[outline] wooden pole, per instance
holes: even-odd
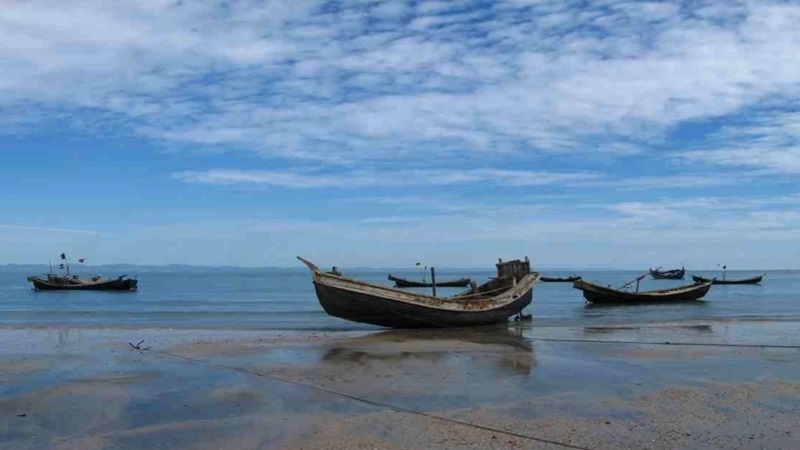
[[[433,266],[432,265],[431,269],[432,287],[433,295],[435,298],[436,294],[436,285],[435,270]]]
[[[651,273],[649,272],[646,274],[644,274],[638,277],[637,278],[626,283],[616,290],[620,290],[628,287],[632,285],[635,280],[637,283]]]

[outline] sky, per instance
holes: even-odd
[[[94,263],[296,266],[299,254],[326,266],[384,266],[491,267],[496,260],[528,256],[536,267],[595,268],[731,268],[800,269],[800,3],[785,1],[690,0],[661,2],[549,0],[442,1],[199,0],[195,1],[4,0],[0,16],[0,263],[44,263],[62,253]]]

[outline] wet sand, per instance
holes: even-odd
[[[133,448],[252,449],[496,449],[519,448],[552,449],[574,448],[593,449],[796,449],[800,444],[800,354],[800,328],[795,321],[707,322],[702,323],[580,328],[543,328],[521,324],[468,330],[397,331],[326,333],[122,329],[0,329],[0,449],[129,449]],[[144,339],[141,351],[129,347]]]

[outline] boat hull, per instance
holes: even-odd
[[[581,290],[586,301],[595,304],[630,304],[653,303],[661,303],[691,301],[699,300],[707,294],[711,287],[711,282],[703,283],[675,288],[655,291],[637,292],[631,292],[621,291],[596,285],[582,281],[578,281],[572,287]]]
[[[650,274],[653,279],[664,279],[677,280],[684,279],[685,275],[685,269],[678,269],[667,271],[659,271],[650,269]]]
[[[760,284],[763,279],[763,275],[744,279],[729,279],[723,280],[715,278],[709,279],[703,277],[695,276],[692,277],[695,282],[710,282],[715,285],[729,285]]]
[[[388,279],[395,282],[395,286],[401,288],[413,288],[432,287],[434,284],[427,282],[422,282],[410,280],[389,275]],[[464,287],[468,286],[471,280],[468,278],[460,278],[462,279],[444,281],[435,283],[437,287]]]
[[[138,280],[134,279],[119,279],[97,282],[92,282],[73,284],[61,284],[51,283],[46,280],[36,277],[32,277],[29,279],[33,284],[34,289],[40,291],[62,290],[115,291],[134,291],[138,289]]]
[[[557,277],[546,277],[542,276],[541,278],[540,276],[540,281],[545,282],[569,282],[571,283],[577,281],[581,279],[582,278],[578,276],[574,277],[559,278]]]
[[[441,310],[411,303],[384,298],[334,287],[315,282],[315,290],[320,304],[329,315],[351,321],[393,328],[430,328],[463,327],[486,325],[507,321],[511,317],[521,312],[532,300],[532,287],[513,301],[495,309],[467,311],[459,310]]]
[[[528,259],[496,263],[498,275],[479,286],[473,286],[467,291],[452,297],[440,297],[398,289],[345,277],[338,271],[324,272],[313,263],[298,256],[311,272],[316,295],[322,307],[329,315],[351,321],[393,328],[441,328],[481,326],[507,321],[509,317],[519,313],[532,302],[532,290],[539,278],[539,273],[531,272]]]

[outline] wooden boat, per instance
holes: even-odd
[[[581,278],[580,276],[560,277],[549,277],[541,276],[539,281],[546,282],[574,282],[580,280]]]
[[[684,279],[686,270],[682,267],[683,268],[663,271],[656,269],[649,269],[650,274],[653,279],[671,279],[675,280],[680,279]]]
[[[573,287],[582,291],[587,302],[605,304],[623,304],[644,303],[690,301],[699,300],[707,294],[711,287],[711,282],[698,283],[679,287],[659,290],[633,292],[623,291],[601,286],[581,280],[577,280],[573,285]]]
[[[498,277],[453,297],[439,297],[411,292],[356,280],[322,270],[310,261],[297,257],[310,269],[317,297],[321,305],[329,315],[352,321],[394,328],[435,328],[486,325],[505,321],[510,317],[520,313],[532,301],[532,288],[540,276],[536,273],[531,273],[528,259],[497,263]]]
[[[395,287],[402,288],[432,287],[434,285],[430,282],[409,280],[402,278],[393,276],[389,273],[388,279],[395,282]],[[457,280],[451,280],[439,282],[437,280],[436,287],[467,287],[472,279],[466,278],[462,278]]]
[[[108,279],[104,280],[99,277],[94,277],[88,280],[83,280],[76,276],[65,276],[47,275],[46,278],[35,276],[28,277],[27,280],[33,283],[34,290],[89,290],[112,291],[133,291],[138,289],[138,280],[128,278],[124,275],[114,279]]]
[[[748,278],[736,279],[721,279],[715,278],[711,279],[703,277],[693,275],[692,277],[695,282],[710,282],[715,285],[726,285],[749,284],[758,284],[762,282],[764,275],[761,275]]]

